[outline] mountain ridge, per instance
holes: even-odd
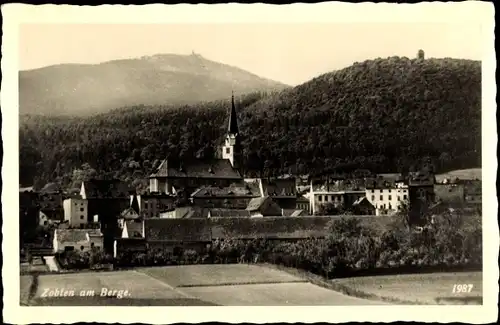
[[[89,115],[105,112],[115,108],[137,105],[192,104],[201,101],[217,100],[229,97],[232,91],[242,94],[260,91],[277,91],[290,87],[286,84],[262,77],[234,66],[207,59],[198,54],[185,55],[169,54],[158,54],[132,59],[119,59],[93,64],[67,63],[20,71],[19,76],[20,114],[59,115]]]

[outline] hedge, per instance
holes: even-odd
[[[434,223],[418,231],[408,228],[398,219],[394,219],[387,223],[384,232],[374,222],[365,222],[357,218],[341,218],[330,222],[326,238],[312,238],[293,241],[262,239],[241,239],[235,238],[215,239],[202,251],[187,250],[170,253],[160,250],[150,250],[145,253],[123,252],[114,260],[115,266],[122,267],[197,264],[248,263],[269,263],[297,268],[329,278],[351,276],[359,273],[368,274],[378,274],[384,270],[397,269],[411,270],[436,269],[479,268],[482,264],[482,229],[480,216],[466,216],[448,213],[436,218]],[[82,268],[85,258],[73,260]]]

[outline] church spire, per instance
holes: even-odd
[[[231,109],[229,117],[228,134],[238,134],[238,129],[237,116],[234,101],[234,90],[232,93]]]

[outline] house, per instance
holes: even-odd
[[[359,185],[356,183],[349,183],[344,180],[338,180],[332,184],[328,183],[324,184],[316,184],[312,181],[310,187],[310,192],[304,195],[309,201],[309,212],[314,215],[318,214],[322,206],[329,204],[333,204],[337,208],[343,210],[351,208],[353,203],[361,197],[365,196],[365,191],[360,189]]]
[[[371,204],[367,197],[359,197],[352,205],[352,209],[354,214],[359,215],[375,215],[376,211],[375,207]]]
[[[251,216],[251,212],[244,209],[227,209],[215,208],[213,209],[209,209],[208,212],[207,218],[250,218]]]
[[[109,180],[92,179],[82,182],[80,193],[81,198],[88,201],[88,214],[89,218],[97,215],[101,225],[101,229],[104,235],[104,246],[105,250],[111,253],[114,245],[114,239],[119,236],[121,230],[118,227],[118,217],[122,211],[130,207],[130,199],[131,189],[122,181],[114,179]]]
[[[83,199],[79,196],[74,196],[64,200],[63,203],[64,215],[64,219],[69,225],[71,227],[83,228],[89,221],[88,214],[88,201]]]
[[[434,184],[434,188],[435,198],[437,201],[446,202],[452,202],[461,203],[465,202],[465,184],[443,183],[437,183],[439,184]]]
[[[399,178],[395,180],[393,179],[385,179],[379,176],[378,178],[367,181],[366,188],[366,197],[371,204],[375,207],[375,215],[382,215],[393,214],[399,211],[403,207],[405,202],[409,202],[409,191],[408,186],[404,180]]]
[[[128,220],[124,222],[121,238],[144,238],[144,223],[141,221],[132,220]]]
[[[279,179],[260,179],[259,182],[260,193],[262,197],[268,196],[272,198],[281,208],[286,209],[292,209],[296,208],[297,202],[297,196],[296,179],[291,177],[287,178]]]
[[[40,192],[38,196],[38,201],[39,209],[44,212],[44,213],[50,220],[59,222],[64,220],[63,196],[62,192],[51,192]]]
[[[435,178],[434,173],[425,167],[423,170],[409,174],[408,182],[410,223],[414,224],[422,222],[422,218],[431,204],[436,201],[435,192],[434,193]]]
[[[482,203],[482,182],[479,180],[472,180],[474,181],[469,181],[465,183],[464,190],[464,194],[465,202],[470,205],[481,205]]]
[[[84,252],[93,249],[103,249],[103,235],[99,229],[57,229],[54,231],[53,244],[53,249],[55,253],[58,253],[68,251],[80,251]]]
[[[127,221],[134,221],[139,220],[141,219],[139,215],[133,208],[129,207],[123,211],[122,212],[118,218],[118,225],[120,229],[123,229],[124,226]]]
[[[307,198],[303,195],[298,195],[296,203],[296,209],[304,210],[305,211],[309,212],[311,208],[310,207],[310,202],[308,198]]]
[[[158,217],[160,213],[174,208],[176,199],[175,195],[156,192],[154,193],[148,193],[137,195],[131,195],[131,207],[134,203],[136,199],[138,211],[141,217],[148,218]]]
[[[175,194],[179,189],[183,189],[188,195],[201,186],[217,186],[226,187],[233,183],[242,181],[243,179],[239,171],[241,156],[241,150],[238,126],[233,94],[227,132],[224,145],[221,148],[222,153],[221,158],[211,159],[189,159],[177,162],[171,160],[165,159],[150,177],[150,192],[158,192],[170,194]]]
[[[201,187],[191,194],[191,198],[190,199],[193,205],[204,208],[238,209],[245,209],[252,198],[260,197],[260,190],[257,184],[240,182],[241,183],[234,183],[227,187],[207,186]]]
[[[261,197],[252,199],[247,206],[246,210],[250,212],[251,217],[258,217],[277,216],[281,216],[282,212],[281,208],[270,196]]]
[[[207,245],[211,243],[211,232],[209,219],[166,219],[146,219],[143,221],[144,225],[144,233],[147,244],[150,250],[154,251],[159,249],[169,251],[174,254],[178,254],[186,249],[192,249],[197,251],[201,251],[205,249]]]

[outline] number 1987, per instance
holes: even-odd
[[[453,287],[452,293],[469,293],[471,292],[473,288],[473,284],[454,284]]]

